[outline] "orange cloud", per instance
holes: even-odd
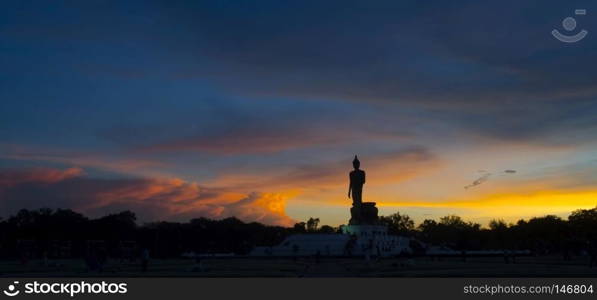
[[[63,170],[44,168],[39,168],[19,171],[11,170],[0,171],[0,188],[6,188],[25,183],[32,183],[49,184],[54,183],[79,176],[83,174],[83,169],[74,167]]]
[[[290,226],[294,221],[285,214],[285,203],[288,196],[283,194],[261,193],[242,194],[201,186],[199,184],[178,179],[138,178],[101,179],[84,176],[82,169],[72,168],[67,170],[45,169],[34,169],[23,171],[5,171],[0,173],[0,211],[13,213],[22,208],[37,208],[42,207],[74,209],[90,215],[100,215],[125,210],[130,210],[137,213],[141,220],[149,221],[174,219],[179,220],[194,218],[203,216],[213,218],[236,217],[245,221],[256,221],[271,224]]]

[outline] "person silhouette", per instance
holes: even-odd
[[[348,193],[348,198],[351,198],[352,193],[353,205],[355,207],[360,207],[362,203],[362,192],[363,186],[365,182],[365,172],[359,169],[360,167],[360,162],[355,154],[355,157],[353,163],[354,170],[350,172],[349,177],[350,181]]]

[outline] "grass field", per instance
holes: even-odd
[[[597,267],[589,268],[587,259],[581,258],[565,261],[558,257],[544,257],[518,257],[515,263],[505,263],[503,259],[498,257],[486,257],[468,258],[466,262],[459,258],[443,258],[439,261],[428,258],[400,259],[385,259],[368,261],[354,258],[323,258],[318,262],[311,258],[290,259],[222,258],[204,259],[200,268],[193,260],[186,259],[150,260],[147,272],[142,272],[140,263],[121,262],[117,260],[109,260],[101,271],[88,271],[84,260],[52,260],[45,265],[40,261],[33,260],[25,264],[15,261],[0,261],[0,276],[5,277],[597,277]]]

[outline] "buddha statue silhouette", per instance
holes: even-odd
[[[355,154],[355,157],[353,163],[354,170],[350,172],[349,177],[350,181],[348,193],[348,197],[353,199],[351,211],[351,218],[349,222],[350,225],[375,225],[379,223],[378,214],[378,210],[375,202],[363,202],[363,186],[366,181],[365,171],[360,169],[360,162]]]
[[[363,186],[366,180],[366,175],[364,171],[360,169],[360,162],[355,154],[355,157],[352,163],[353,163],[354,170],[350,172],[349,177],[350,180],[348,194],[348,198],[351,198],[352,193],[353,206],[360,207],[362,203],[362,192]]]

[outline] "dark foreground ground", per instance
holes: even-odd
[[[106,263],[102,271],[88,271],[84,260],[52,260],[44,264],[41,260],[34,260],[22,265],[19,261],[0,261],[0,276],[5,277],[176,277],[597,277],[597,267],[589,268],[588,259],[580,258],[565,261],[558,257],[542,256],[544,257],[517,257],[515,263],[507,263],[501,257],[485,257],[469,258],[465,261],[460,258],[444,258],[433,260],[427,257],[407,259],[395,258],[367,261],[355,258],[322,258],[318,263],[315,258],[285,259],[269,258],[265,259],[247,258],[217,258],[203,259],[200,266],[194,260],[186,259],[150,260],[146,273],[142,271],[140,263],[111,260]]]

